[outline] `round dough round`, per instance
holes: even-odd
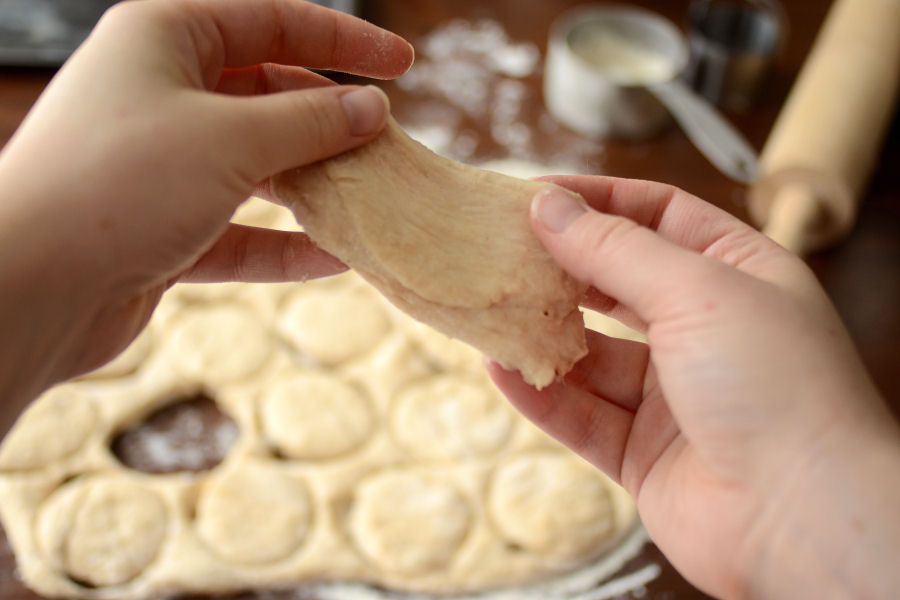
[[[226,561],[242,564],[263,564],[275,562],[289,556],[302,545],[311,526],[313,511],[309,495],[303,483],[282,473],[270,466],[261,463],[246,465],[212,481],[204,491],[198,501],[196,525],[199,533],[211,550]]]
[[[390,321],[384,309],[367,294],[356,290],[337,290],[333,291],[316,288],[302,289],[288,299],[281,316],[280,323],[282,334],[300,351],[321,364],[331,366],[341,364],[364,354],[375,347],[390,329]]]
[[[512,415],[500,399],[498,394],[488,383],[460,376],[438,375],[412,383],[399,392],[391,417],[391,424],[394,436],[400,444],[410,452],[428,459],[450,459],[484,455],[497,450],[505,444],[509,438],[513,425]]]
[[[286,229],[293,231],[300,230],[292,213],[285,207],[269,202],[257,197],[250,197],[238,207],[231,219],[232,223],[249,226],[271,229],[282,229],[282,225],[292,225]]]
[[[243,380],[258,372],[268,359],[273,348],[269,333],[261,326],[259,317],[250,310],[238,304],[221,304],[187,309],[173,325],[170,331],[170,345],[168,357],[174,368],[185,376],[214,384],[219,384]]]
[[[408,317],[404,321],[404,327],[416,341],[423,354],[438,368],[442,370],[475,374],[482,374],[484,370],[484,362],[483,355],[471,346],[459,340],[451,338],[427,325]]]
[[[44,551],[73,579],[88,585],[100,587],[123,584],[140,575],[155,559],[166,537],[168,518],[166,508],[161,498],[154,492],[134,482],[111,478],[97,479],[85,478],[71,482],[58,490],[48,499],[38,520],[38,539]]]
[[[371,435],[374,417],[368,400],[353,386],[327,374],[310,372],[306,373],[294,373],[275,380],[263,392],[261,398],[261,420],[264,434],[285,457],[302,460],[327,459],[345,454],[362,445]]]
[[[358,486],[349,521],[350,532],[353,540],[364,556],[384,570],[407,575],[413,575],[437,570],[449,564],[465,539],[471,523],[471,509],[465,498],[450,484],[416,472],[386,471],[366,479]]]
[[[90,435],[97,417],[92,397],[79,391],[75,385],[64,385],[52,389],[35,401],[21,416],[0,447],[0,470],[28,470],[37,469],[76,453]]]
[[[488,497],[488,511],[501,533],[506,539],[528,551],[559,559],[582,558],[594,553],[616,533],[615,507],[608,486],[612,484],[599,472],[580,462],[578,458],[562,452],[542,452],[518,456],[498,468],[494,476]]]

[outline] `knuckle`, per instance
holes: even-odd
[[[585,232],[585,238],[583,244],[585,252],[592,256],[603,255],[615,256],[628,247],[635,236],[640,230],[640,226],[626,218],[618,216],[606,216],[601,220],[594,220],[593,226]]]
[[[303,142],[309,147],[315,149],[324,149],[333,145],[333,141],[342,137],[347,127],[342,116],[335,106],[336,102],[325,102],[319,94],[296,94],[296,107],[297,115],[304,115],[299,121],[303,129]]]

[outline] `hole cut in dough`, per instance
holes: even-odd
[[[261,462],[246,464],[211,481],[203,491],[197,505],[196,526],[201,538],[205,540],[209,548],[223,559],[232,563],[253,565],[271,563],[284,559],[297,550],[305,540],[313,519],[313,508],[305,485],[299,480],[284,473],[275,467]]]
[[[140,423],[117,435],[110,444],[110,449],[119,461],[129,468],[146,473],[157,474],[181,472],[201,472],[210,470],[222,461],[237,439],[239,432],[236,423],[221,411],[213,400],[201,393],[195,396],[172,400],[171,404],[157,411]]]
[[[420,472],[396,470],[387,470],[368,477],[358,485],[349,517],[349,528],[352,539],[363,555],[373,563],[390,572],[412,575],[425,573],[445,567],[450,563],[466,537],[472,520],[471,508],[465,497],[450,484]]]
[[[264,435],[283,457],[301,460],[319,460],[333,458],[349,453],[362,445],[370,437],[374,424],[374,415],[368,399],[356,388],[332,375],[312,372],[295,372],[286,374],[271,382],[261,394],[260,415]]]
[[[528,212],[533,195],[553,184],[519,179],[472,167],[439,156],[410,139],[392,119],[380,136],[364,146],[328,160],[275,176],[272,185],[277,198],[291,209],[310,237],[320,246],[356,270],[401,310],[445,333],[473,345],[506,368],[519,370],[527,382],[543,388],[566,373],[587,351],[582,316],[577,306],[587,288],[560,269],[531,230]]]
[[[394,435],[400,444],[413,455],[429,459],[456,459],[484,455],[496,451],[507,442],[513,427],[512,416],[492,386],[463,377],[451,375],[439,375],[415,382],[402,389],[393,408],[391,423]]]
[[[37,536],[44,553],[74,581],[90,586],[112,586],[124,584],[138,576],[153,562],[165,538],[168,522],[166,507],[161,498],[151,490],[129,480],[112,477],[85,477],[73,480],[59,488],[47,501],[37,520]]]

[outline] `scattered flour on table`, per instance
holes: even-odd
[[[492,156],[499,147],[501,156],[534,161],[547,156],[563,157],[559,162],[582,165],[577,172],[596,172],[602,148],[597,142],[566,132],[548,115],[533,90],[538,89],[542,52],[533,42],[513,40],[499,22],[489,19],[471,21],[456,19],[435,28],[417,41],[418,58],[409,72],[397,81],[397,85],[413,99],[412,118],[403,124],[405,128],[420,127],[429,140],[420,140],[440,154],[469,163],[486,147]]]
[[[498,22],[486,19],[474,22],[454,20],[437,28],[425,36],[419,43],[420,57],[409,72],[397,82],[401,89],[412,94],[428,94],[439,98],[476,121],[485,122],[496,143],[510,150],[510,154],[522,154],[531,149],[531,130],[520,118],[524,101],[527,97],[527,89],[520,79],[533,76],[537,71],[541,55],[540,50],[531,42],[514,42]]]

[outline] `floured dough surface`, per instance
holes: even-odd
[[[431,459],[459,459],[495,452],[506,444],[513,430],[513,417],[505,403],[497,397],[498,392],[476,379],[447,375],[439,375],[413,382],[398,393],[392,413],[392,428],[397,440],[411,455]]]
[[[291,296],[288,300],[280,321],[281,331],[299,352],[324,365],[333,365],[349,361],[371,350],[389,330],[390,322],[384,309],[377,303],[367,302],[366,293],[357,289],[333,291],[326,288]]]
[[[393,121],[374,142],[329,160],[274,177],[273,191],[293,212],[313,240],[356,270],[402,310],[450,336],[466,341],[507,368],[519,369],[527,382],[542,388],[564,374],[587,352],[579,303],[586,288],[563,271],[548,254],[531,230],[528,214],[532,196],[552,184],[518,179],[441,158],[409,138]]]
[[[314,372],[299,372],[287,376],[279,377],[266,386],[261,395],[261,425],[265,436],[282,456],[302,460],[315,460],[333,458],[347,453],[362,445],[370,437],[374,424],[373,412],[365,395],[353,385],[329,374]]]
[[[491,516],[505,537],[522,548],[553,558],[567,559],[581,555],[592,548],[601,547],[616,529],[617,510],[608,484],[603,477],[579,460],[560,452],[541,452],[522,455],[504,463],[498,468],[492,480],[488,507]]]
[[[6,437],[0,450],[0,470],[20,471],[38,469],[64,459],[77,452],[89,437],[96,418],[93,396],[72,386],[61,386],[46,393],[40,402],[33,403],[19,419],[18,424]]]
[[[49,498],[39,515],[37,525],[40,546],[73,579],[91,586],[114,586],[127,582],[139,574],[154,560],[165,538],[168,523],[165,504],[153,491],[119,478],[87,478],[71,482],[63,486]]]
[[[466,498],[448,482],[423,472],[388,471],[374,475],[362,481],[357,489],[352,512],[349,521],[352,538],[366,558],[387,571],[404,574],[416,574],[433,571],[447,566],[458,551],[472,523],[472,511]]]
[[[298,549],[304,541],[312,520],[312,506],[303,481],[266,465],[251,463],[213,479],[201,493],[197,509],[197,529],[200,536],[215,553],[228,562],[247,564],[266,564],[280,561]]]
[[[172,366],[189,378],[201,379],[216,383],[226,383],[245,379],[256,373],[267,361],[273,346],[271,336],[259,326],[257,319],[252,311],[238,304],[224,303],[217,305],[185,310],[171,327],[169,333],[170,350],[169,356]]]
[[[355,273],[289,286],[233,284],[220,291],[174,286],[155,313],[144,361],[116,376],[91,377],[51,389],[29,408],[0,447],[0,513],[24,581],[42,596],[107,600],[219,594],[302,586],[321,581],[358,582],[392,590],[439,595],[470,593],[543,581],[610,558],[607,552],[635,532],[635,509],[625,492],[517,415],[487,379],[480,354],[470,346],[430,331],[392,306]],[[125,467],[111,449],[112,443],[182,401],[200,397],[211,400],[227,418],[221,441],[212,432],[197,437],[197,421],[179,422],[179,445],[157,432],[141,441],[150,458],[172,466],[184,440],[206,437],[221,460],[207,470],[154,474]]]

